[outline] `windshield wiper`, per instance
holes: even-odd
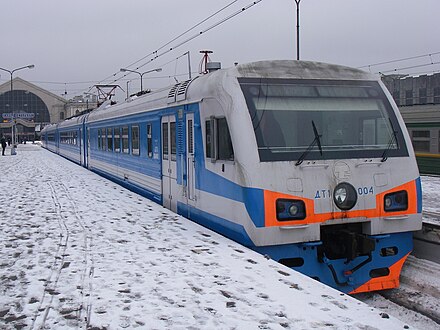
[[[303,153],[295,164],[295,166],[297,166],[301,164],[307,155],[312,149],[315,145],[316,144],[317,144],[321,155],[322,157],[322,147],[320,138],[323,136],[318,133],[315,123],[312,119],[312,125],[315,138],[309,146]]]
[[[385,162],[388,158],[387,154],[391,149],[395,141],[396,145],[396,148],[398,148],[398,144],[397,135],[398,131],[395,130],[391,120],[389,117],[389,120],[392,130],[393,133],[388,144],[387,148],[383,151],[381,162]]]

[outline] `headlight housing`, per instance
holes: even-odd
[[[277,199],[276,204],[276,208],[277,220],[281,221],[298,220],[302,220],[306,218],[306,212],[305,203],[301,200],[279,199]]]
[[[357,194],[355,189],[351,184],[344,182],[343,183],[339,183],[335,188],[333,194],[333,199],[336,206],[340,209],[345,211],[348,210],[352,209],[355,205],[357,201]]]
[[[407,210],[408,208],[408,195],[407,191],[397,191],[399,192],[395,192],[388,194],[387,193],[384,197],[384,210],[387,212],[391,212]]]

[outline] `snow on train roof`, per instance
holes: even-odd
[[[349,67],[338,65],[319,62],[283,60],[279,60],[275,61],[263,61],[245,64],[236,66],[239,76],[251,78],[255,77],[276,78],[303,79],[329,79],[364,80],[377,80],[376,77],[364,71]]]
[[[213,96],[219,91],[223,91],[223,85],[225,80],[240,78],[262,78],[301,79],[330,79],[353,80],[378,80],[375,76],[364,71],[358,69],[337,65],[318,62],[285,60],[274,60],[270,61],[262,61],[239,65],[229,68],[218,70],[205,75],[199,76],[190,81],[181,83],[152,92],[131,100],[111,106],[104,105],[97,109],[91,112],[88,118],[88,122],[92,122],[107,119],[116,118],[122,114],[126,115],[140,113],[147,109],[151,110],[163,108],[170,106],[176,106],[187,103],[199,101],[208,95]],[[174,101],[170,101],[170,97],[174,91],[183,86],[186,97]]]

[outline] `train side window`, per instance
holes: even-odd
[[[148,158],[152,158],[153,157],[152,142],[152,126],[151,124],[147,124],[147,152]]]
[[[114,127],[114,151],[118,153],[122,152],[121,151],[121,136],[120,127]]]
[[[124,126],[123,128],[122,126],[122,149],[123,153],[129,154],[129,131],[128,126]]]
[[[205,126],[206,148],[206,157],[211,159],[213,162],[217,160],[223,160],[234,161],[234,154],[231,137],[227,123],[226,118],[222,117],[218,118],[211,117],[210,119],[205,122]]]
[[[113,135],[112,128],[107,128],[107,150],[112,152],[113,150]]]
[[[103,151],[107,150],[107,136],[106,129],[104,128],[102,129],[102,133],[101,138],[102,138],[101,142],[102,148]]]
[[[98,150],[101,150],[102,149],[102,145],[101,136],[102,136],[101,129],[98,129],[97,133],[98,135]]]
[[[430,150],[430,131],[428,130],[424,131],[420,130],[413,130],[412,133],[412,139],[414,150],[417,152],[429,152]]]
[[[133,125],[131,130],[132,154],[133,155],[139,156],[140,152],[139,143],[139,126],[137,125]]]

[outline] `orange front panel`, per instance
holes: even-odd
[[[324,222],[333,219],[356,218],[362,217],[371,218],[375,218],[387,216],[394,216],[417,213],[417,191],[415,181],[412,181],[382,193],[376,195],[376,209],[344,211],[316,214],[314,212],[314,200],[292,195],[284,194],[266,190],[264,192],[265,216],[265,227],[276,226],[281,226],[300,225]],[[304,220],[282,221],[277,221],[276,204],[276,199],[292,199],[301,200],[305,203],[306,209],[306,217]],[[384,207],[384,195],[402,190],[406,190],[408,194],[408,209],[403,211],[391,212],[385,212]]]
[[[390,289],[395,288],[399,286],[399,279],[401,271],[403,265],[410,253],[406,255],[396,263],[390,267],[389,266],[390,274],[386,276],[374,278],[350,293],[351,294],[373,291],[378,290]]]

